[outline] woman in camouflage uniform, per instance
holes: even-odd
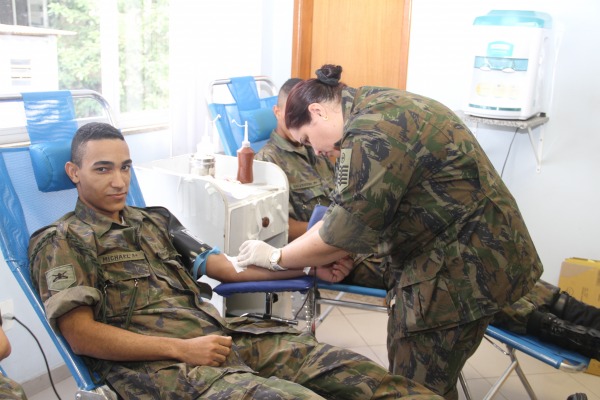
[[[389,308],[388,351],[391,372],[412,378],[451,400],[458,397],[456,386],[458,376],[467,359],[475,352],[493,315],[504,306],[513,303],[529,291],[542,273],[542,266],[515,200],[468,128],[451,110],[434,100],[401,90],[377,87],[350,88],[340,82],[341,66],[326,65],[317,71],[317,77],[296,85],[289,95],[286,105],[286,125],[297,142],[314,147],[316,154],[339,156],[333,201],[323,221],[301,237],[281,249],[274,249],[262,241],[248,241],[241,246],[238,260],[241,265],[252,264],[267,267],[300,268],[305,265],[323,265],[350,253],[373,253],[387,257],[388,264],[384,273]]]
[[[284,83],[279,91],[277,104],[272,108],[277,120],[277,127],[271,134],[270,138],[255,156],[257,160],[272,162],[280,167],[287,176],[290,188],[289,203],[289,229],[288,240],[291,241],[305,233],[314,210],[318,205],[329,206],[331,202],[331,195],[335,186],[334,177],[334,167],[329,158],[323,155],[317,156],[311,146],[306,146],[295,142],[285,124],[285,104],[290,91],[302,79],[292,78]],[[343,283],[383,289],[382,259],[369,254],[363,255],[357,254],[352,256],[353,268],[350,274],[344,279]]]

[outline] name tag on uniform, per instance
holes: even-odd
[[[137,251],[135,252],[127,252],[106,254],[99,257],[99,261],[101,265],[120,262],[140,260],[145,260],[144,251]]]

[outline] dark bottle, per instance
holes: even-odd
[[[237,180],[243,184],[249,183],[253,183],[253,162],[255,154],[253,150],[250,146],[250,142],[246,140],[242,142],[242,146],[237,152],[238,163]]]

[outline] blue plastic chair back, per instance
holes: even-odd
[[[77,191],[64,171],[64,157],[70,158],[70,141],[78,126],[74,116],[71,91],[22,94],[22,100],[25,106],[31,146],[16,148],[0,148],[0,248],[8,265],[72,374],[80,390],[93,390],[96,386],[83,360],[74,354],[64,338],[52,330],[46,319],[43,305],[37,292],[32,285],[28,262],[28,246],[30,235],[39,229],[52,223],[66,213],[74,210],[77,197]],[[141,207],[145,205],[137,180],[133,174],[127,200],[128,204]],[[35,169],[32,161],[32,154],[38,161]]]
[[[234,100],[234,103],[222,103],[214,102],[211,94],[208,106],[212,119],[217,118],[215,122],[226,155],[237,156],[237,151],[242,145],[244,138],[244,123],[248,121],[248,138],[255,153],[262,148],[269,138],[271,133],[277,124],[272,108],[277,102],[277,96],[260,97],[257,88],[257,81],[264,81],[273,93],[275,88],[270,80],[260,77],[245,76],[211,82],[210,92],[218,85],[227,85],[230,93]]]

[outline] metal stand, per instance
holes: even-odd
[[[526,130],[533,150],[536,161],[536,172],[540,173],[541,169],[544,132],[544,124],[550,119],[544,113],[532,117],[526,120],[499,119],[479,117],[467,114],[462,111],[458,111],[457,114],[465,123],[475,123],[475,130],[477,129],[479,124],[498,126],[511,127],[520,130]],[[539,126],[542,126],[537,145],[536,144],[533,137],[533,129]]]

